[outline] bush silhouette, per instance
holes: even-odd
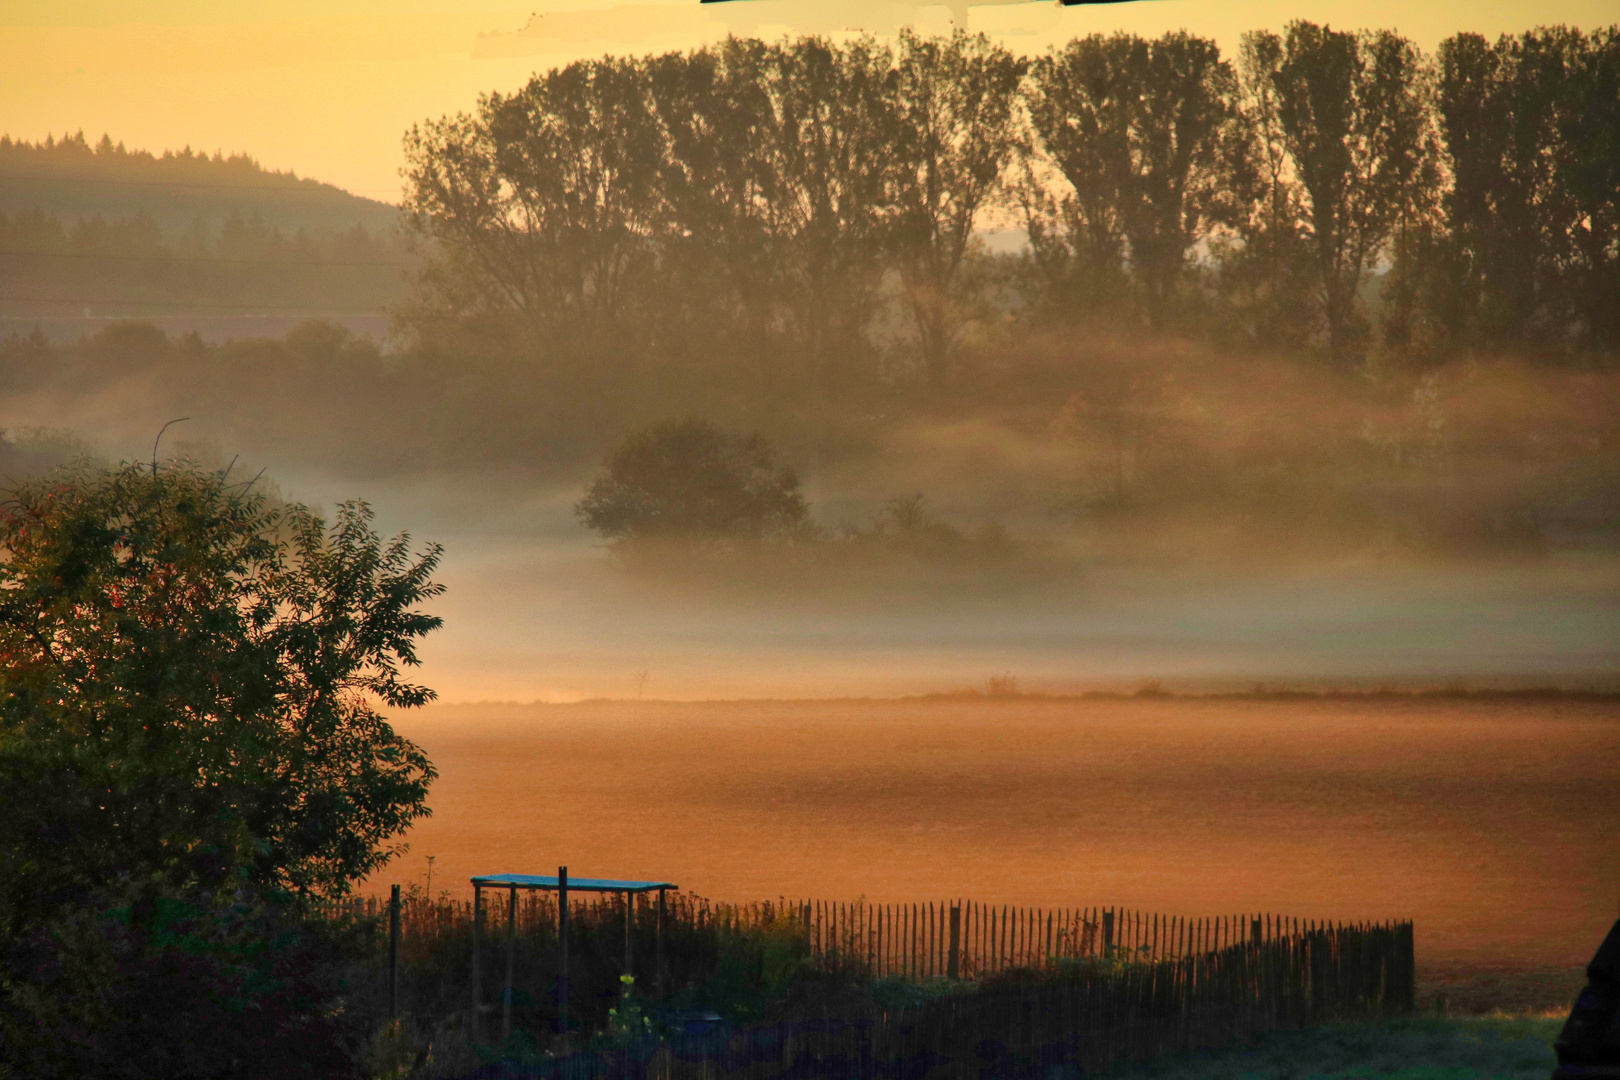
[[[611,541],[624,542],[658,539],[705,545],[791,534],[805,529],[809,513],[794,470],[777,464],[768,443],[759,435],[733,436],[702,420],[688,419],[657,424],[632,434],[609,458],[604,472],[596,478],[575,510],[585,524]]]

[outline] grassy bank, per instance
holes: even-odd
[[[1108,1080],[1545,1080],[1555,1065],[1552,1043],[1564,1021],[1563,1012],[1458,1018],[1432,1017],[1363,1024],[1335,1024],[1307,1030],[1270,1032],[1251,1046],[1172,1055],[1147,1064],[1110,1070]]]

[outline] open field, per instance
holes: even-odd
[[[1432,1080],[1544,1080],[1556,1062],[1550,1045],[1562,1025],[1563,1016],[1522,1015],[1464,1019],[1424,1018],[1373,1024],[1340,1024],[1304,1031],[1270,1032],[1253,1046],[1218,1051],[1174,1055],[1148,1064],[1111,1070],[1111,1080]]]
[[[1112,904],[1185,915],[1267,911],[1325,919],[1415,918],[1421,990],[1464,1008],[1552,1006],[1568,998],[1620,899],[1620,788],[1612,782],[1620,751],[1620,701],[1479,699],[1240,700],[1238,699],[850,701],[440,706],[401,720],[400,730],[421,743],[440,769],[431,818],[413,832],[411,852],[381,881],[422,881],[434,854],[434,889],[463,890],[471,873],[546,872],[564,862],[574,874],[668,879],[706,896],[738,900],[782,895],[891,900],[957,897],[1022,904]]]

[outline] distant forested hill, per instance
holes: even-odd
[[[195,328],[188,320],[278,319],[376,317],[403,294],[408,255],[395,227],[399,211],[393,206],[350,194],[335,186],[265,169],[248,156],[209,156],[188,150],[158,154],[126,149],[105,136],[94,147],[80,135],[35,144],[0,136],[0,330],[22,330],[40,320],[54,337],[75,337],[110,319],[143,318],[163,320],[174,331]],[[219,336],[257,336],[254,326],[226,327]]]
[[[288,233],[303,231],[317,237],[342,234],[358,226],[371,233],[388,233],[393,227],[399,211],[394,206],[348,193],[333,185],[266,169],[247,155],[212,156],[187,149],[156,154],[141,150],[129,150],[105,136],[92,147],[81,134],[35,144],[0,135],[0,212],[12,216],[37,210],[65,221],[96,217],[108,220],[141,216],[155,224],[166,242],[173,243],[199,229],[216,235],[232,217],[258,220],[266,227]]]

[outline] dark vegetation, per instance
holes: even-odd
[[[832,582],[858,594],[880,584],[887,593],[911,584],[934,591],[950,571],[970,582],[988,571],[1008,585],[1010,575],[1049,582],[1073,569],[1058,553],[1029,541],[1016,541],[997,523],[965,530],[936,515],[921,492],[895,497],[867,523],[846,522],[836,530],[814,524],[794,471],[777,465],[772,449],[760,435],[728,435],[706,421],[690,419],[657,424],[631,435],[611,456],[574,511],[583,523],[605,538],[621,566],[671,581],[685,580],[710,590],[730,586],[755,591],[767,585],[829,589]]]
[[[612,454],[605,467],[576,508],[582,522],[611,541],[624,542],[667,539],[705,545],[792,535],[805,529],[809,512],[793,470],[778,466],[767,443],[759,436],[730,436],[706,422],[696,419],[663,423],[633,435]]]
[[[371,1019],[346,1004],[345,964],[359,944],[354,927],[311,918],[315,901],[348,894],[358,879],[384,866],[397,850],[395,838],[424,813],[433,767],[377,710],[420,705],[433,695],[400,674],[415,661],[415,640],[439,624],[414,606],[439,592],[429,578],[439,552],[412,553],[404,536],[385,544],[373,531],[365,504],[345,503],[330,524],[300,506],[273,506],[249,484],[178,463],[59,470],[13,489],[0,519],[0,806],[0,1075],[23,1077],[341,1076],[351,1074]]]
[[[86,307],[99,316],[167,315],[204,312],[375,311],[401,298],[408,255],[396,229],[397,208],[349,194],[333,186],[265,169],[247,156],[211,156],[186,149],[157,156],[116,145],[106,135],[92,147],[81,133],[36,144],[0,136],[0,312],[7,316],[76,316]]]

